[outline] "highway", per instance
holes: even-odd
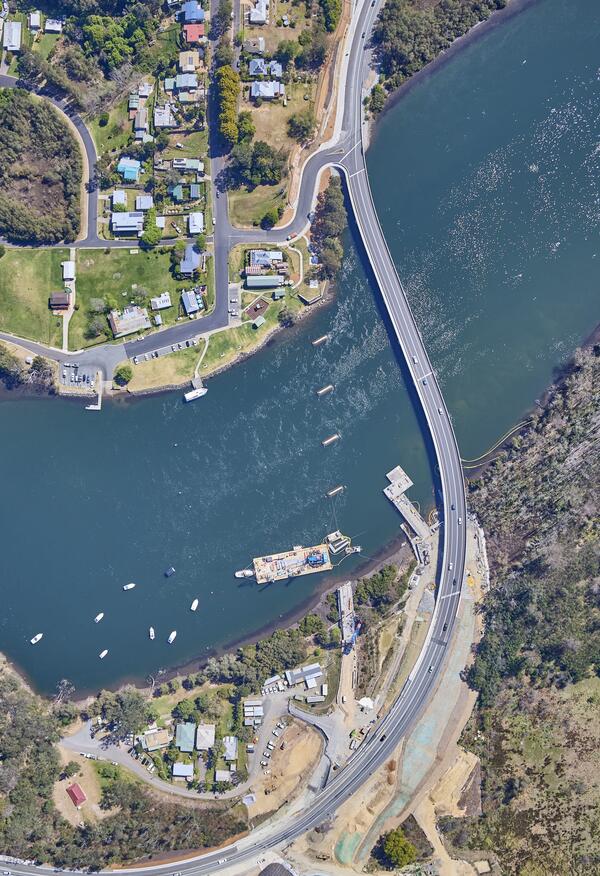
[[[313,203],[320,173],[326,166],[335,166],[344,175],[360,235],[431,434],[443,495],[440,536],[443,548],[438,567],[436,605],[430,629],[418,660],[394,705],[343,768],[333,774],[329,784],[314,796],[308,808],[296,814],[283,811],[274,823],[266,823],[233,846],[186,861],[118,872],[153,873],[180,873],[185,876],[215,872],[235,863],[254,861],[267,849],[284,846],[300,835],[333,816],[338,808],[392,755],[402,737],[416,725],[438,682],[458,610],[465,569],[467,512],[462,467],[452,424],[435,374],[386,243],[371,196],[362,143],[362,108],[363,86],[368,70],[369,54],[365,44],[380,4],[372,6],[367,0],[355,9],[348,53],[340,93],[344,101],[340,127],[334,142],[316,153],[306,162],[295,217],[286,228],[263,232],[238,230],[230,226],[224,204],[216,212],[215,257],[218,274],[217,302],[228,300],[222,268],[226,271],[229,246],[246,241],[280,242],[304,229]],[[169,329],[180,341],[197,333],[199,326],[189,322]],[[49,873],[53,870],[15,863],[10,869],[15,874]],[[154,337],[153,344],[163,345],[166,331]],[[141,351],[140,342],[125,346]]]

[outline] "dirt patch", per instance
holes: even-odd
[[[285,730],[271,756],[268,775],[263,773],[253,787],[257,799],[255,803],[248,807],[251,819],[277,810],[292,798],[309,777],[321,754],[322,740],[318,733],[305,725],[301,725],[293,721]],[[280,749],[283,743],[284,749]],[[259,758],[261,753],[257,752]]]
[[[53,801],[60,814],[75,827],[82,822],[94,822],[103,819],[114,813],[110,810],[102,810],[99,805],[101,796],[101,788],[94,762],[75,753],[64,749],[58,744],[58,749],[62,766],[66,765],[70,761],[76,762],[80,767],[80,772],[70,778],[61,780],[55,783],[53,791]],[[65,790],[74,782],[78,783],[86,795],[87,799],[80,809],[76,808]]]

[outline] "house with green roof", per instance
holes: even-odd
[[[175,741],[178,748],[183,752],[190,753],[194,751],[195,736],[196,732],[196,727],[195,723],[189,722],[185,722],[177,724]]]

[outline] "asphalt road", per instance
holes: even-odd
[[[302,812],[291,814],[282,811],[274,823],[267,822],[236,845],[183,862],[136,869],[135,873],[168,873],[176,870],[184,876],[215,872],[231,864],[257,859],[267,849],[282,846],[333,816],[338,808],[390,757],[401,739],[418,721],[438,682],[457,615],[464,574],[466,547],[466,501],[461,461],[451,422],[433,369],[384,238],[373,203],[367,176],[361,137],[362,87],[368,69],[368,54],[363,33],[369,33],[380,4],[373,6],[367,0],[355,9],[345,86],[342,91],[345,100],[341,132],[334,146],[318,151],[306,164],[295,217],[287,228],[263,233],[237,231],[230,226],[223,211],[216,214],[216,259],[226,259],[229,246],[247,239],[277,242],[302,230],[313,202],[319,175],[324,167],[334,165],[345,175],[351,201],[363,243],[430,430],[443,492],[443,513],[440,533],[443,549],[438,571],[437,599],[431,626],[419,658],[398,698],[367,740]],[[10,867],[14,873],[53,872],[19,863]],[[224,287],[219,285],[217,300],[226,298]],[[190,325],[174,327],[183,330]]]

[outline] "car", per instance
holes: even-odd
[[[222,864],[226,863],[227,859],[228,858],[220,858],[222,859],[218,859],[218,864]]]
[[[280,721],[278,722],[277,723],[277,727],[281,729],[284,729],[286,725],[285,724],[284,722]]]
[[[455,577],[453,580],[453,586],[455,587],[457,583],[457,579]]]
[[[178,142],[174,145],[176,145],[176,148],[180,149],[184,149],[184,144],[179,142]]]
[[[266,760],[261,760],[260,763],[262,766],[266,766],[268,765],[268,761]]]
[[[413,355],[412,358],[413,363],[416,364],[418,363],[418,361],[417,357]]]
[[[271,753],[267,750],[266,749],[263,753],[263,756],[268,759],[271,757]]]
[[[437,412],[438,410],[438,414],[442,415],[443,411],[441,407],[438,407]]]
[[[458,524],[461,525],[462,525],[462,517],[459,516],[458,520]]]
[[[428,385],[428,381],[427,378],[423,378],[423,382],[422,380],[424,386],[426,386]]]
[[[362,32],[361,39],[364,39],[366,34],[365,32]]]
[[[428,668],[428,673],[431,673],[433,670],[433,665],[430,665]]]
[[[136,356],[134,356],[133,359],[134,364],[138,365],[138,357]]]
[[[234,297],[233,297],[229,299],[231,304],[237,304],[238,299]]]
[[[453,568],[453,564],[451,561],[448,565],[448,569],[451,571]]]
[[[451,503],[451,510],[456,510],[456,508],[455,503]]]
[[[212,219],[212,223],[214,227],[216,224],[216,217],[213,216]]]
[[[293,236],[292,234],[288,234],[286,237],[286,241],[288,241],[292,240]]]
[[[380,742],[386,741],[385,740],[388,734],[383,734],[380,738]]]
[[[2,872],[3,876],[11,876],[11,871],[7,870],[3,870]]]
[[[445,632],[447,630],[448,626],[447,622],[446,624],[445,622],[443,626],[443,631]]]
[[[171,350],[174,351],[176,350],[176,345],[174,344],[171,345]]]
[[[67,374],[65,370],[64,372],[63,370],[62,375],[63,380],[65,380],[67,376]]]
[[[271,734],[277,737],[280,735],[279,731],[277,729],[273,729]]]

